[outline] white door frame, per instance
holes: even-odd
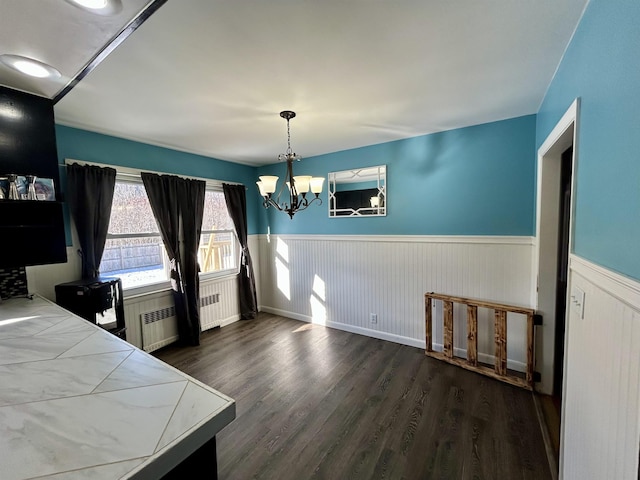
[[[552,394],[553,384],[555,353],[554,349],[556,322],[555,316],[558,257],[558,235],[561,159],[562,153],[573,144],[570,217],[569,222],[569,252],[573,252],[574,231],[573,227],[577,171],[577,130],[580,102],[577,97],[538,150],[537,166],[536,231],[533,264],[533,284],[532,301],[538,313],[543,316],[543,326],[536,331],[536,371],[541,372],[541,382],[535,387],[540,393]],[[568,327],[565,322],[565,348],[568,335]],[[571,290],[568,284],[567,297]]]

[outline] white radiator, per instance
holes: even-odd
[[[178,340],[179,337],[178,332],[177,319],[174,305],[145,312],[140,314],[140,320],[142,328],[142,343],[144,351],[151,352]],[[200,298],[200,318],[202,331],[221,325],[222,319],[219,314],[220,297],[220,293],[215,293],[204,296]]]
[[[142,328],[142,342],[143,350],[149,352],[153,351],[174,342],[178,339],[178,333],[177,320],[174,306],[170,306],[146,312],[140,315],[140,321]]]
[[[127,327],[127,341],[136,346],[146,351],[151,352],[176,341],[178,337],[177,321],[171,291],[162,291],[130,298],[125,298],[125,320]],[[240,319],[236,275],[200,282],[200,308],[201,330],[204,331],[219,326],[225,326]]]
[[[200,297],[200,316],[201,330],[204,331],[221,325],[222,321],[220,314],[220,293],[215,293]]]

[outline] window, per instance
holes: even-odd
[[[223,192],[209,189],[205,193],[205,202],[202,227],[202,232],[198,254],[198,261],[202,272],[206,273],[237,268],[239,250],[233,223],[228,213]]]
[[[139,177],[124,175],[117,175],[107,240],[100,267],[101,274],[107,276],[119,276],[122,280],[123,288],[128,289],[160,284],[169,280],[169,272],[168,257],[143,184]],[[208,185],[205,195],[205,202],[202,231],[198,253],[199,264],[203,275],[226,271],[235,271],[238,265],[239,249],[232,221],[228,214],[223,193]]]

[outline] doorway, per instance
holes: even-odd
[[[572,219],[576,163],[576,126],[580,101],[576,99],[538,150],[536,233],[534,257],[535,290],[533,301],[537,311],[543,318],[543,325],[536,330],[536,369],[541,375],[541,381],[536,386],[543,416],[549,435],[549,447],[553,449],[556,465],[562,461],[562,394],[564,386],[564,357],[568,326],[565,321],[568,303],[567,299],[570,286],[569,264],[573,238]]]
[[[551,393],[540,397],[544,418],[548,431],[550,444],[557,464],[559,458],[562,417],[562,393],[564,374],[564,357],[567,303],[570,245],[571,186],[572,182],[573,144],[562,153],[560,159],[558,213],[557,263],[556,285],[555,328],[553,374],[553,383]]]
[[[562,153],[560,161],[560,184],[558,238],[558,265],[556,289],[556,301],[555,316],[556,320],[554,350],[554,371],[552,396],[559,409],[562,395],[564,354],[565,326],[566,320],[566,306],[569,266],[571,197],[573,154],[573,144]]]

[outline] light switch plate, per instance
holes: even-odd
[[[570,308],[580,319],[584,319],[584,310],[585,296],[585,292],[576,286],[572,286],[571,290],[570,299]]]

